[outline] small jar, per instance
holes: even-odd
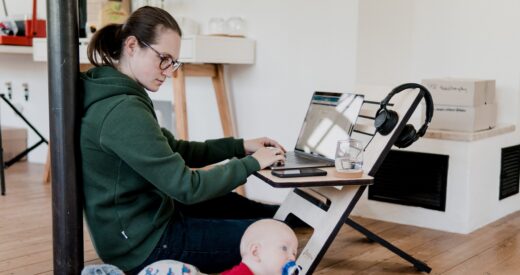
[[[226,23],[224,19],[219,17],[214,17],[209,20],[209,31],[208,31],[210,35],[226,35],[227,33]]]
[[[240,17],[231,17],[226,21],[227,29],[227,34],[231,36],[238,36],[242,37],[245,36],[245,21]]]

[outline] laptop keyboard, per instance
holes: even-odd
[[[317,160],[316,159],[306,158],[302,156],[296,155],[295,153],[291,152],[290,152],[286,154],[286,162],[288,162],[300,165],[303,164],[312,164],[317,162]]]
[[[311,164],[322,163],[326,163],[328,162],[324,160],[320,160],[316,158],[307,157],[303,155],[296,154],[295,152],[288,152],[285,156],[285,162],[300,165]]]
[[[273,164],[272,167],[278,167],[282,168],[287,164],[292,167],[295,166],[303,166],[310,165],[311,167],[316,165],[317,164],[324,166],[333,166],[334,164],[335,163],[324,160],[316,159],[318,158],[306,157],[307,156],[297,154],[293,151],[289,152],[287,152],[285,156],[286,158],[285,163],[278,162]]]

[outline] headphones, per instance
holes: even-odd
[[[426,106],[426,115],[425,122],[417,132],[412,124],[406,124],[402,131],[394,143],[394,145],[400,148],[404,148],[409,146],[412,144],[425,134],[429,124],[433,116],[434,108],[433,100],[429,91],[422,85],[414,83],[407,83],[398,86],[391,91],[380,104],[380,107],[376,114],[374,124],[376,131],[382,135],[388,135],[396,126],[399,120],[399,116],[395,111],[387,109],[387,106],[393,96],[407,89],[420,89],[422,95],[425,100]]]

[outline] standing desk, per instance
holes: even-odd
[[[366,174],[356,179],[345,179],[332,176],[332,168],[323,168],[328,171],[328,175],[323,177],[293,178],[279,178],[272,176],[268,170],[263,170],[255,173],[256,176],[272,186],[278,188],[294,188],[287,196],[281,205],[274,218],[280,220],[286,220],[290,214],[295,215],[313,228],[314,232],[297,259],[297,264],[302,267],[302,274],[312,274],[335,238],[343,224],[347,224],[364,235],[371,240],[380,244],[412,264],[420,271],[429,273],[432,269],[424,263],[408,254],[350,219],[349,216],[368,185],[372,184],[373,178],[397,138],[417,107],[423,96],[423,92],[416,89],[401,93],[399,100],[394,106],[393,110],[399,114],[399,123],[390,134],[383,136],[374,132],[372,139],[365,148],[363,168]]]

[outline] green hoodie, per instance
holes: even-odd
[[[225,194],[245,182],[249,175],[260,169],[259,163],[251,156],[244,157],[243,139],[226,138],[201,142],[189,142],[175,139],[171,133],[159,126],[154,112],[152,102],[145,90],[130,78],[111,67],[96,67],[81,75],[81,83],[84,93],[84,110],[81,127],[81,146],[83,182],[86,218],[94,245],[98,254],[104,262],[116,265],[124,270],[135,268],[149,256],[161,237],[174,211],[174,200],[186,204],[193,204]],[[229,162],[206,171],[189,169],[215,163],[232,158]]]

